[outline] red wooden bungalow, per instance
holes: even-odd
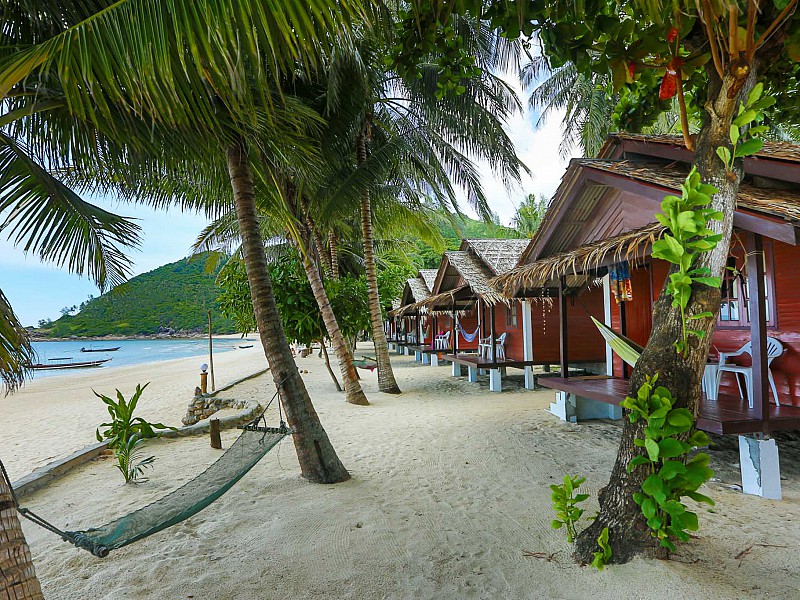
[[[688,171],[693,156],[674,136],[619,135],[610,138],[597,159],[572,160],[542,224],[516,269],[493,282],[508,294],[523,298],[542,294],[541,290],[553,290],[558,297],[561,376],[540,380],[540,384],[558,391],[552,411],[567,419],[620,415],[617,405],[628,393],[629,368],[607,350],[606,377],[570,377],[568,367],[574,361],[573,349],[585,335],[585,330],[574,331],[579,322],[566,310],[571,302],[583,304],[587,312],[643,346],[651,330],[653,303],[664,283],[669,265],[650,257],[651,244],[664,233],[654,217],[665,194],[677,192]],[[800,222],[800,146],[768,142],[760,153],[743,161],[746,175],[739,194],[727,272],[724,279],[722,305],[704,382],[704,398],[699,411],[698,428],[721,434],[758,434],[758,438],[740,437],[744,488],[772,497],[781,495],[778,476],[761,478],[761,467],[773,457],[777,474],[777,447],[765,435],[780,429],[800,429],[800,268],[800,250],[797,245]],[[751,341],[751,350],[726,361],[744,368],[750,379],[741,379],[741,393],[734,373],[724,373],[717,391],[718,354],[735,352]],[[601,294],[603,303],[586,302],[587,295]],[[747,459],[760,453],[761,465]],[[770,389],[770,373],[778,398]],[[771,340],[780,341],[783,352]],[[609,272],[620,277],[612,282]]]
[[[431,327],[427,321],[424,308],[416,305],[430,297],[430,289],[437,273],[437,269],[425,269],[419,271],[417,276],[407,280],[399,300],[388,314],[389,318],[385,324],[387,338],[398,352],[408,355],[413,349],[417,360],[422,360],[422,347],[431,345],[432,341]]]
[[[530,305],[525,301],[503,298],[488,284],[492,278],[509,270],[517,263],[529,240],[511,239],[464,239],[459,250],[445,253],[428,299],[419,304],[427,308],[433,319],[433,327],[438,343],[434,342],[434,350],[442,353],[442,358],[453,363],[453,376],[461,376],[461,366],[467,366],[469,381],[476,382],[479,371],[488,370],[491,391],[502,391],[501,371],[508,367],[522,368],[526,370],[526,381],[533,382],[530,367],[534,364],[530,355],[530,343],[526,349],[525,341],[531,338],[523,333],[531,328]],[[435,353],[432,363],[438,364]]]

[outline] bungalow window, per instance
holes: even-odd
[[[515,302],[511,304],[511,306],[507,307],[506,316],[506,327],[516,327],[518,322],[517,311],[517,303]]]
[[[721,295],[721,303],[718,323],[718,327],[725,328],[750,327],[750,311],[748,279],[743,267],[744,259],[734,256],[729,256],[724,274],[722,278]],[[766,319],[767,326],[776,327],[774,291],[774,283],[772,265],[771,247],[765,242],[764,249],[764,261],[765,283],[764,287],[765,295]]]

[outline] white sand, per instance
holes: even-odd
[[[490,395],[486,387],[451,378],[449,368],[422,367],[406,356],[393,358],[403,396],[377,394],[375,374],[365,374],[364,386],[373,405],[369,407],[348,406],[333,388],[319,359],[298,359],[325,428],[354,479],[334,486],[313,485],[300,478],[295,454],[289,439],[273,451],[225,496],[194,518],[99,560],[29,524],[24,525],[47,598],[251,598],[255,599],[340,598],[797,598],[800,567],[800,473],[789,470],[782,503],[746,496],[714,483],[707,492],[718,500],[714,513],[702,511],[700,535],[671,561],[638,560],[600,572],[574,565],[563,532],[551,530],[550,485],[565,472],[586,474],[593,492],[606,481],[615,455],[619,424],[600,422],[569,425],[543,411],[553,393],[519,390]],[[89,463],[26,501],[29,506],[65,528],[81,528],[104,523],[167,492],[204,468],[217,454],[204,438],[152,442],[149,447],[158,458],[149,483],[125,487],[109,459]],[[0,457],[15,453],[18,475],[48,454],[60,454],[76,445],[73,423],[60,427],[49,418],[46,432],[30,424],[11,444],[5,433],[0,441]],[[158,400],[154,383],[149,416],[178,418],[191,392],[165,384]],[[63,393],[46,398],[44,380],[38,392],[60,418],[73,418],[93,430],[96,415],[75,416],[92,398],[72,399]],[[237,396],[267,398],[273,388],[268,375],[239,386]],[[15,423],[31,423],[31,411],[47,412],[32,405],[23,410],[15,399],[16,410],[0,402],[4,417]],[[714,462],[724,462],[728,473],[736,454],[726,449],[714,454]],[[231,430],[222,437],[226,448],[237,434]],[[161,365],[151,369],[153,382],[160,381]],[[47,440],[47,452],[28,448]],[[544,558],[524,557],[524,551],[543,553]],[[796,453],[780,456],[784,463],[796,460]]]

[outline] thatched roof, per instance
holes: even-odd
[[[530,243],[530,239],[466,239],[465,244],[472,248],[476,253],[495,275],[504,273],[512,269],[516,266],[519,259]]]
[[[430,297],[430,288],[422,276],[422,272],[416,277],[407,279],[406,283],[397,306],[392,305],[393,310],[389,311],[389,316],[398,316],[412,312],[414,306]]]
[[[481,298],[490,303],[492,303],[503,300],[489,283],[493,275],[487,266],[479,258],[467,251],[449,251],[444,254],[449,265],[453,267],[463,279],[466,285],[470,288],[474,295]]]
[[[426,285],[429,291],[433,289],[438,269],[423,269],[419,271],[418,276],[422,278]]]
[[[795,162],[800,162],[800,145],[785,142],[773,141],[765,141],[764,145],[760,151],[754,155],[756,157]],[[609,136],[609,140],[618,139],[626,139],[641,142],[660,144],[665,144],[684,147],[683,137],[680,135],[651,135],[620,133],[616,133]]]
[[[412,297],[415,302],[418,302],[424,300],[430,296],[430,290],[424,281],[420,278],[412,278],[407,280],[407,285],[409,286]]]
[[[677,164],[665,165],[656,163],[633,161],[622,161],[591,159],[581,159],[574,162],[582,166],[618,174],[632,179],[662,186],[678,192],[689,171],[688,166]],[[764,189],[743,183],[740,187],[736,206],[768,215],[779,217],[800,224],[800,193],[788,190]]]
[[[664,226],[655,223],[585,245],[568,252],[559,253],[516,268],[492,280],[492,285],[506,297],[513,297],[518,289],[542,288],[562,276],[570,274],[576,277],[605,264],[627,260],[634,262],[644,257],[652,244],[664,234]]]

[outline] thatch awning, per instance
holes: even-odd
[[[494,275],[498,275],[507,272],[515,267],[519,259],[530,243],[530,239],[509,238],[511,239],[467,239],[462,244],[462,251],[467,246],[473,250],[488,267],[492,270]]]
[[[506,298],[511,298],[521,289],[541,288],[563,276],[572,275],[577,277],[599,267],[624,260],[634,262],[646,256],[653,243],[662,237],[666,228],[656,222],[606,239],[596,241],[567,252],[556,254],[516,268],[490,281],[495,289]]]

